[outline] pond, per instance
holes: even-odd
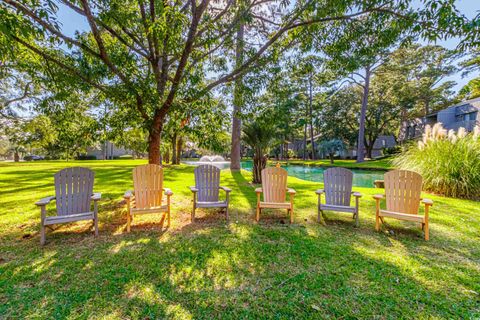
[[[289,175],[304,180],[318,182],[323,182],[323,172],[329,168],[312,166],[296,165],[286,165],[281,167],[286,169]],[[353,185],[357,187],[374,187],[374,180],[383,180],[385,171],[354,169],[349,169],[354,173],[353,180]],[[241,165],[243,170],[252,171],[253,165],[253,161],[242,161]],[[225,169],[229,167],[230,162],[224,161],[226,162],[212,163],[211,164],[215,165],[221,169]],[[185,161],[184,163],[192,165],[196,165],[201,164],[197,161]],[[205,165],[205,162],[201,163]]]

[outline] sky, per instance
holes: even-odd
[[[85,18],[62,5],[59,6],[58,19],[61,25],[62,31],[68,35],[73,35],[75,31],[82,31],[88,29],[88,24]],[[455,3],[458,10],[468,18],[471,19],[480,13],[480,0],[456,0]],[[466,78],[462,77],[462,73],[461,71],[443,80],[446,81],[454,81],[457,83],[454,88],[457,93],[463,86],[467,84],[469,80],[478,75],[472,74]],[[450,39],[436,42],[436,44],[446,47],[448,49],[455,49],[460,41],[458,38],[450,38]],[[421,0],[414,0],[414,6],[417,7],[421,6]],[[426,41],[418,41],[422,44],[428,44]]]

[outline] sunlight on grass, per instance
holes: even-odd
[[[124,191],[131,188],[131,169],[145,161],[46,162],[0,165],[1,203],[3,210],[0,214],[0,318],[109,318],[114,319],[137,318],[259,318],[280,316],[284,318],[336,318],[343,316],[354,318],[474,318],[479,316],[480,282],[480,250],[479,244],[480,215],[478,202],[427,195],[436,202],[431,211],[431,241],[425,242],[419,225],[388,219],[380,232],[374,232],[374,202],[371,196],[384,190],[356,187],[364,195],[360,203],[360,226],[356,229],[350,214],[326,212],[326,226],[316,223],[316,196],[314,191],[322,185],[289,177],[288,184],[297,190],[294,225],[284,224],[287,214],[283,211],[266,211],[258,224],[254,222],[255,194],[250,173],[222,171],[222,185],[232,188],[232,204],[229,223],[220,210],[201,210],[198,222],[190,223],[191,194],[187,187],[193,183],[193,166],[165,167],[166,184],[173,189],[171,228],[162,227],[159,215],[142,215],[134,219],[131,233],[125,233],[126,213],[122,198]],[[53,173],[61,168],[75,165],[91,167],[96,173],[95,190],[103,193],[99,211],[100,235],[94,238],[90,221],[60,226],[47,234],[47,244],[43,249],[39,245],[38,227],[40,212],[33,204],[38,199],[53,193]],[[49,208],[52,214],[56,210],[53,203]]]

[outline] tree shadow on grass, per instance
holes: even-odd
[[[376,255],[383,252],[385,246],[375,237],[362,235],[340,236],[317,227],[266,227],[240,223],[220,226],[211,226],[195,229],[189,224],[175,232],[160,235],[156,232],[133,233],[117,237],[86,238],[79,242],[60,243],[41,249],[34,243],[29,243],[25,252],[17,254],[14,259],[0,265],[3,274],[0,298],[4,304],[0,308],[0,313],[9,317],[24,317],[33,316],[62,318],[66,317],[175,318],[185,316],[195,318],[285,318],[350,317],[354,318],[443,317],[467,317],[474,306],[471,295],[453,288],[447,288],[448,282],[432,287],[428,282],[439,275],[428,277],[432,265],[426,265],[419,274],[412,275],[407,263],[424,263],[422,251],[399,257]],[[474,275],[475,269],[471,266],[454,275],[463,283],[468,283]],[[406,264],[397,262],[406,258]],[[475,284],[466,287],[474,289]]]
[[[47,246],[40,249],[37,236],[27,239],[3,242],[0,256],[0,318],[64,318],[68,317],[167,318],[191,317],[196,318],[405,318],[433,317],[446,318],[478,318],[479,271],[480,252],[474,246],[475,238],[465,240],[450,233],[461,221],[449,221],[447,226],[437,224],[432,214],[432,241],[426,242],[419,238],[420,229],[405,229],[403,223],[391,222],[398,231],[394,236],[373,232],[373,200],[365,201],[369,214],[361,214],[361,226],[357,229],[344,214],[328,213],[332,218],[326,228],[315,224],[291,225],[278,223],[252,224],[252,209],[256,201],[254,188],[243,175],[230,177],[227,173],[224,180],[239,196],[232,200],[246,218],[238,223],[225,224],[223,220],[191,224],[186,220],[166,232],[159,232],[157,221],[144,220],[128,234],[124,233],[125,211],[120,201],[104,201],[100,211],[100,237],[95,239],[89,222],[63,226],[47,238]],[[109,177],[115,177],[115,183],[131,182],[131,169],[122,167],[120,173],[99,170],[96,191],[108,190],[112,198],[120,197],[123,191],[110,185]],[[306,196],[315,190],[315,183],[296,182],[291,185],[299,192],[297,199],[301,216],[316,217],[315,198]],[[180,171],[170,174],[166,169],[166,177],[177,189],[189,195],[186,185],[190,179],[176,184]],[[465,220],[474,206],[470,201],[465,208],[452,206]],[[18,235],[17,227],[2,231],[2,236]],[[193,173],[193,168],[178,167],[184,173]],[[448,201],[441,199],[437,205],[448,206]]]

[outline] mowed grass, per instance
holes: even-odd
[[[192,166],[165,167],[165,186],[173,190],[172,226],[166,230],[159,223],[160,217],[155,215],[136,217],[130,234],[125,233],[125,210],[122,197],[125,190],[132,188],[131,169],[145,161],[121,161],[0,163],[0,318],[143,319],[166,318],[184,319],[295,318],[368,318],[387,319],[410,318],[449,318],[478,319],[480,315],[480,203],[428,195],[435,201],[430,217],[431,241],[425,242],[419,226],[411,223],[390,220],[380,233],[374,232],[374,202],[370,196],[383,190],[355,188],[364,194],[361,201],[360,228],[355,228],[350,214],[327,212],[326,226],[316,224],[316,197],[313,191],[322,185],[289,177],[289,186],[297,189],[295,223],[289,226],[285,211],[266,211],[259,224],[254,222],[255,195],[250,174],[245,172],[231,174],[229,170],[222,170],[222,184],[232,188],[231,219],[227,224],[221,211],[198,210],[198,222],[190,224],[191,193],[186,187],[194,183]],[[89,167],[95,171],[96,177],[94,189],[103,195],[100,207],[100,236],[94,239],[91,221],[60,226],[47,233],[47,245],[42,248],[39,244],[39,209],[33,204],[37,200],[53,193],[53,174],[59,169],[73,165]],[[54,213],[54,204],[48,208]]]

